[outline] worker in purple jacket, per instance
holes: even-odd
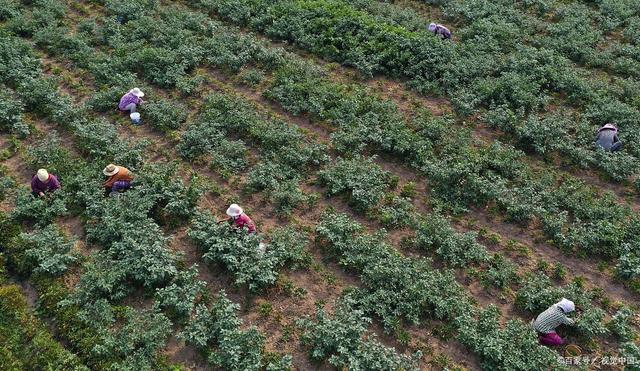
[[[450,30],[441,24],[432,23],[428,26],[428,30],[432,32],[437,36],[439,36],[444,40],[449,40],[452,38],[452,34]]]
[[[31,184],[32,194],[36,197],[44,197],[47,192],[53,192],[57,190],[61,187],[59,182],[56,176],[48,173],[47,169],[38,169],[37,174],[32,177]]]
[[[138,88],[134,88],[127,93],[121,97],[118,107],[120,111],[129,111],[129,113],[133,113],[137,111],[137,106],[144,103],[142,99],[144,93]]]
[[[618,131],[616,127],[612,124],[608,123],[598,130],[597,136],[595,141],[596,145],[608,152],[614,152],[620,150],[622,146],[622,142],[618,139]]]

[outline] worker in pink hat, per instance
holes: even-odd
[[[620,150],[622,146],[622,142],[618,139],[618,130],[614,124],[608,123],[602,127],[598,131],[597,136],[595,142],[596,145],[601,148],[608,152],[614,152]]]
[[[226,211],[226,214],[230,217],[217,222],[219,224],[226,221],[231,222],[232,226],[240,230],[246,228],[249,234],[256,233],[256,228],[254,223],[249,216],[245,214],[243,209],[239,205],[235,204],[231,204]]]

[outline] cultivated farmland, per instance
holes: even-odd
[[[400,0],[396,1],[278,0],[0,0],[0,366],[8,370],[389,370],[640,370],[639,316],[640,269],[640,3],[634,0]],[[566,344],[555,347],[542,346],[529,322],[563,297],[576,302],[575,325],[558,329]],[[135,174],[135,187],[112,197],[105,195],[103,170],[109,163],[124,166]],[[234,230],[220,221],[233,203],[240,204],[257,226],[257,234]],[[117,108],[120,97],[136,86],[144,92],[140,126]],[[56,175],[62,188],[43,197],[33,196],[28,184],[41,167]],[[593,144],[599,127],[614,122],[624,147],[608,153]],[[443,23],[453,31],[453,40],[442,40],[426,29],[430,22]]]

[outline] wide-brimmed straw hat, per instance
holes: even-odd
[[[119,167],[113,164],[108,164],[103,170],[103,174],[107,176],[112,176],[118,173],[120,169]]]
[[[47,170],[45,169],[39,169],[37,172],[37,178],[42,182],[46,182],[49,178],[49,174]]]
[[[227,210],[226,209],[226,214],[231,217],[235,217],[240,215],[243,214],[244,211],[243,210],[239,205],[235,204],[231,204]]]
[[[140,98],[144,96],[144,94],[140,89],[136,87],[136,88],[131,89],[130,92],[131,93],[136,96]]]

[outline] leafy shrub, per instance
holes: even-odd
[[[565,369],[558,361],[557,353],[546,347],[540,346],[534,332],[529,325],[519,320],[509,320],[504,328],[500,328],[500,314],[498,308],[492,305],[481,312],[476,320],[466,315],[456,322],[459,329],[458,339],[480,357],[481,367],[485,369],[498,370],[528,370],[533,371],[551,367],[558,370]]]
[[[203,257],[206,261],[222,263],[227,269],[233,273],[237,285],[247,284],[250,290],[256,291],[274,283],[277,279],[279,269],[286,265],[299,263],[303,258],[302,252],[306,243],[305,237],[291,229],[284,229],[273,232],[271,236],[272,242],[267,245],[265,253],[258,248],[264,237],[256,233],[250,235],[244,231],[235,231],[227,223],[217,224],[214,217],[209,214],[203,213],[196,216],[188,233],[189,237],[204,251]]]
[[[24,110],[21,102],[5,91],[1,91],[0,94],[0,130],[14,134],[21,138],[25,138],[30,132],[28,125],[23,121],[22,114]]]
[[[105,326],[98,329],[98,339],[92,350],[94,356],[109,360],[111,369],[135,369],[140,370],[157,368],[159,352],[165,345],[167,339],[171,333],[171,323],[163,314],[152,311],[138,311],[130,307],[126,307],[114,312],[114,320],[122,323],[114,331]]]
[[[155,294],[157,306],[167,309],[172,317],[182,319],[188,318],[192,312],[196,304],[196,300],[204,291],[206,286],[206,282],[197,279],[198,273],[197,265],[194,265],[187,270],[179,272],[170,285],[158,289]]]
[[[255,69],[246,69],[241,72],[238,76],[241,82],[247,85],[254,87],[258,85],[265,77],[264,73],[259,70]]]
[[[76,143],[79,149],[93,160],[100,160],[105,163],[116,163],[126,167],[134,171],[141,166],[143,159],[143,152],[148,143],[147,141],[143,140],[130,143],[119,138],[115,126],[103,119],[96,119],[94,120],[79,120],[72,123],[72,129],[76,138]]]
[[[82,276],[75,294],[80,303],[103,297],[116,298],[127,293],[131,286],[131,282],[137,283],[148,289],[167,283],[177,274],[176,262],[177,258],[176,253],[167,247],[167,239],[158,225],[148,216],[156,201],[155,197],[145,197],[143,191],[134,188],[118,197],[98,198],[90,202],[86,211],[89,220],[86,227],[87,240],[103,245],[103,250],[96,256],[94,261]]]
[[[0,0],[0,21],[5,21],[20,14],[20,9],[19,11],[20,4],[18,0]]]
[[[32,196],[30,192],[23,191],[18,193],[14,210],[11,213],[11,218],[16,221],[25,221],[32,222],[39,226],[45,226],[51,224],[56,218],[67,214],[67,209],[65,205],[65,201],[60,191],[55,192],[48,197],[36,198]]]
[[[16,183],[13,178],[12,178],[8,176],[0,176],[0,201],[4,201],[8,193],[16,187]]]
[[[551,282],[547,276],[543,275],[529,276],[524,282],[521,288],[516,295],[516,306],[520,308],[536,314],[541,312],[564,297],[569,299],[575,302],[576,306],[583,310],[574,327],[576,332],[585,338],[590,339],[607,333],[608,331],[603,322],[606,313],[601,309],[596,307],[592,304],[592,298],[593,294],[585,291],[578,283],[574,283],[561,287],[555,287]]]
[[[506,287],[515,281],[517,277],[517,271],[516,266],[501,254],[494,254],[490,259],[488,267],[480,273],[480,278],[485,286],[493,286],[502,289]]]
[[[422,221],[419,226],[416,235],[416,243],[419,248],[429,251],[435,250],[436,254],[452,266],[457,267],[462,267],[472,263],[479,263],[489,260],[487,249],[476,241],[477,233],[473,232],[469,232],[462,234],[456,232],[450,224],[447,219],[439,215],[431,214]]]
[[[614,314],[611,319],[607,324],[607,328],[622,342],[633,341],[636,337],[635,331],[630,322],[632,321],[635,314],[631,309],[627,307],[623,307]]]
[[[69,184],[68,180],[80,171],[81,162],[72,157],[68,149],[63,145],[62,140],[56,130],[51,130],[43,140],[36,143],[28,148],[27,155],[27,161],[31,169],[46,168],[50,173],[54,174],[63,182],[61,190],[68,194]]]
[[[175,162],[168,164],[150,164],[145,166],[136,177],[136,191],[139,197],[153,200],[153,214],[156,221],[162,224],[166,221],[173,225],[178,225],[183,223],[191,217],[195,211],[195,208],[204,190],[198,177],[193,175],[187,185],[178,174],[178,164]]]
[[[362,233],[362,226],[352,220],[347,215],[327,212],[323,216],[316,229],[318,243],[336,255],[339,264],[358,273],[363,284],[362,288],[354,291],[353,296],[366,313],[373,313],[381,318],[386,332],[397,328],[403,319],[416,325],[426,313],[436,318],[445,319],[455,318],[468,310],[471,305],[468,297],[457,283],[451,272],[435,270],[427,260],[406,258],[385,242],[383,233],[372,235]]]
[[[274,188],[269,191],[269,195],[273,202],[276,211],[285,215],[289,215],[291,212],[302,204],[312,202],[314,195],[307,195],[299,186],[296,181],[284,181],[278,183]]]
[[[578,284],[574,283],[559,287],[553,284],[549,278],[543,274],[531,274],[525,278],[520,289],[516,295],[515,303],[517,308],[536,314],[545,310],[551,305],[556,303],[563,297],[567,298],[575,302],[576,306],[584,307],[589,304],[590,300],[589,296]]]
[[[340,369],[361,370],[419,370],[415,362],[421,355],[420,351],[416,353],[413,358],[397,354],[395,349],[386,347],[376,340],[375,334],[370,334],[365,337],[366,329],[371,322],[370,318],[366,317],[363,311],[354,308],[346,301],[338,301],[333,315],[328,315],[323,308],[318,307],[314,319],[306,318],[297,321],[298,325],[305,331],[301,339],[302,343],[310,346],[309,353],[311,358],[316,361],[328,360],[330,364]]]
[[[366,158],[359,156],[349,159],[338,159],[335,164],[323,170],[318,173],[320,183],[328,188],[326,191],[328,196],[344,193],[348,194],[349,203],[359,210],[365,211],[377,206],[384,196],[386,191],[391,185],[391,175],[373,162],[373,158]]]
[[[141,107],[144,114],[151,126],[161,131],[165,132],[178,129],[182,123],[186,120],[188,114],[188,110],[186,106],[178,102],[170,100],[161,99],[146,103]]]
[[[632,359],[636,360],[640,359],[640,346],[632,342],[628,342],[621,344],[619,351],[621,356],[627,359]],[[638,371],[640,368],[636,365],[628,365],[625,367],[625,371]]]
[[[10,87],[15,88],[24,80],[35,77],[41,73],[40,63],[31,46],[25,41],[18,38],[8,36],[0,35],[0,81]]]
[[[588,339],[592,339],[599,336],[606,334],[610,331],[608,329],[604,324],[604,320],[606,313],[601,308],[589,308],[588,310],[584,311],[577,319],[575,326],[577,332]]]
[[[394,195],[393,197],[386,197],[383,205],[378,210],[379,213],[378,218],[384,226],[392,228],[400,228],[413,225],[415,222],[416,211],[411,199]]]
[[[37,229],[30,233],[21,233],[13,243],[24,255],[24,260],[23,265],[19,268],[21,272],[28,274],[32,273],[39,274],[44,274],[52,276],[59,276],[65,273],[71,264],[77,261],[77,257],[70,252],[75,242],[68,240],[54,224],[50,224],[41,229]]]
[[[242,140],[234,140],[232,141],[222,137],[218,142],[215,148],[212,148],[210,152],[212,156],[210,166],[212,170],[220,173],[223,177],[227,177],[231,174],[238,173],[247,167],[247,159],[248,149]]]
[[[92,110],[105,113],[113,111],[118,108],[118,104],[121,97],[127,90],[126,88],[119,86],[114,86],[112,87],[107,87],[103,88],[98,91],[94,92],[93,94],[85,103],[87,110]]]
[[[213,366],[228,370],[259,370],[266,366],[263,357],[264,338],[253,326],[245,330],[240,329],[242,322],[237,316],[238,306],[227,299],[225,292],[221,291],[209,310],[204,304],[197,304],[195,315],[178,336],[207,354],[208,362]],[[282,369],[286,369],[287,363],[290,368],[290,358],[286,358]]]
[[[637,243],[629,244],[631,243],[626,243],[622,245],[620,257],[616,266],[616,275],[621,278],[626,279],[634,279],[640,276],[640,254],[638,254],[639,248]]]
[[[37,78],[27,78],[21,81],[16,90],[20,98],[24,103],[25,109],[34,112],[42,117],[57,123],[64,123],[71,119],[72,112],[70,98],[67,96],[63,96],[58,93],[58,82],[53,78],[46,78],[41,77]]]
[[[121,16],[123,21],[128,21],[139,18],[151,12],[158,6],[158,0],[143,0],[139,1],[121,0],[104,0],[105,7],[110,14]]]

